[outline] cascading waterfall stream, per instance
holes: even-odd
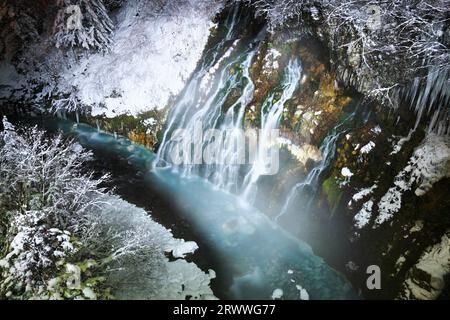
[[[307,189],[312,190],[314,194],[309,195],[309,199],[306,203],[305,208],[308,212],[317,191],[317,184],[319,183],[319,179],[323,172],[328,169],[335,156],[336,150],[336,144],[339,138],[345,131],[342,127],[348,122],[355,118],[357,110],[356,110],[331,130],[331,132],[326,136],[321,145],[320,150],[323,159],[314,167],[311,170],[304,179],[298,183],[291,189],[279,214],[274,218],[276,222],[281,217],[286,214],[294,200],[299,196],[303,195]]]
[[[205,146],[211,143],[211,137],[203,137],[203,132],[209,129],[214,129],[218,127],[222,130],[242,129],[242,119],[246,107],[253,97],[254,86],[249,75],[249,70],[253,58],[256,52],[256,47],[249,51],[242,62],[242,56],[231,57],[229,62],[220,70],[216,80],[217,84],[212,86],[203,96],[207,97],[206,102],[198,101],[191,101],[190,107],[185,101],[184,96],[181,103],[175,106],[175,110],[165,134],[174,131],[176,126],[193,134],[193,142],[201,141],[201,144],[194,145],[194,154],[182,153],[183,161],[179,168],[185,176],[190,176],[194,174],[202,176],[215,182],[218,186],[229,189],[237,183],[234,178],[229,181],[228,177],[236,177],[237,166],[226,165],[224,166],[211,164],[206,166],[202,166],[202,153]],[[219,124],[223,106],[232,90],[240,86],[244,81],[247,82],[239,99],[229,109],[223,123]],[[171,146],[176,140],[166,137],[163,141],[160,148],[159,157],[169,162],[171,154]],[[219,148],[218,159],[223,159],[233,157],[231,147]],[[238,66],[243,72],[230,73],[231,68]],[[194,85],[201,86],[204,76],[199,82],[196,76],[194,80]],[[186,94],[190,95],[192,90],[187,90]],[[175,121],[176,117],[180,117],[180,121]],[[210,76],[206,72],[205,77]],[[189,89],[193,86],[191,82]],[[237,116],[235,110],[238,109]]]
[[[256,194],[258,178],[266,172],[267,147],[273,144],[271,130],[278,128],[284,105],[292,97],[298,86],[301,75],[301,67],[299,59],[291,59],[286,68],[281,90],[281,97],[274,103],[275,92],[269,95],[263,105],[261,113],[261,124],[258,148],[252,164],[244,179],[240,183],[240,159],[245,156],[245,151],[239,150],[235,143],[242,137],[236,132],[243,127],[243,120],[246,109],[253,98],[255,86],[250,76],[250,68],[265,32],[264,28],[255,40],[250,43],[242,53],[237,52],[240,40],[236,39],[232,45],[215,64],[204,65],[193,77],[183,95],[173,109],[160,147],[155,162],[156,166],[160,165],[161,161],[170,162],[171,146],[179,141],[168,136],[178,128],[182,128],[193,134],[192,140],[188,143],[202,141],[201,145],[194,145],[193,154],[183,153],[182,165],[175,166],[183,175],[188,176],[196,175],[204,177],[220,188],[234,192],[242,191],[243,198],[251,204]],[[217,128],[222,132],[228,132],[224,142],[217,150],[217,158],[222,161],[218,164],[201,164],[203,149],[218,137],[203,136],[204,130]],[[230,106],[222,118],[223,107],[227,99],[235,88],[242,88],[239,98]],[[211,73],[216,76],[211,80]],[[225,64],[220,69],[220,64]]]
[[[222,53],[225,57],[231,53],[233,46],[229,48],[226,52],[223,52],[229,42],[236,39],[235,28],[238,21],[241,17],[238,15],[239,11],[237,5],[228,16],[225,24],[227,32],[221,41],[210,49],[206,51],[200,63],[200,66],[188,83],[185,89],[177,100],[176,104],[171,108],[164,134],[154,162],[152,167],[163,166],[167,166],[169,162],[168,159],[169,148],[171,144],[171,140],[169,136],[177,128],[182,127],[188,123],[188,117],[201,119],[206,111],[206,106],[212,103],[211,99],[206,102],[202,108],[200,104],[202,103],[201,96],[203,83],[210,77],[209,72],[213,70],[222,60],[217,57]],[[215,94],[209,94],[214,98],[217,94],[217,89],[220,88],[220,83],[216,88]],[[211,85],[210,92],[214,90],[214,86]],[[224,70],[221,75],[225,76]],[[185,127],[187,130],[193,128]],[[190,114],[195,111],[194,115]],[[205,97],[206,95],[203,91]]]
[[[253,98],[255,87],[250,75],[250,68],[261,43],[265,35],[264,27],[252,41],[236,38],[236,34],[233,30],[243,18],[235,12],[228,18],[227,31],[224,40],[219,43],[213,51],[222,50],[223,54],[219,57],[217,53],[208,63],[206,58],[202,61],[201,66],[191,80],[169,116],[168,123],[154,164],[154,168],[164,163],[170,163],[174,145],[179,142],[176,138],[168,137],[180,128],[192,134],[192,141],[186,142],[189,148],[193,143],[193,153],[182,153],[180,163],[172,166],[186,176],[201,176],[211,181],[215,185],[225,190],[236,192],[240,191],[240,168],[242,156],[245,162],[245,152],[235,144],[241,136],[238,132],[243,128],[243,120],[246,109]],[[203,154],[205,147],[211,144],[217,139],[225,141],[216,150],[219,163],[203,163]],[[230,96],[236,90],[241,90],[238,98],[226,111],[224,116],[224,107]],[[205,134],[209,129],[217,129],[227,135],[218,137]],[[275,122],[269,116],[266,127],[275,127]],[[280,116],[281,109],[276,112],[271,112],[273,118]],[[287,100],[292,94],[283,94],[283,101]],[[231,42],[233,43],[225,50],[226,44]],[[280,101],[275,107],[284,103]]]
[[[219,151],[220,153],[219,157],[228,160],[224,164],[219,166],[213,165],[207,165],[205,175],[205,177],[210,177],[211,181],[217,186],[226,190],[237,191],[238,180],[239,178],[239,166],[236,165],[239,161],[242,154],[241,150],[235,150],[234,140],[239,139],[239,134],[232,130],[242,128],[242,123],[245,110],[248,105],[252,100],[255,86],[250,76],[249,71],[251,64],[256,53],[255,50],[248,55],[246,59],[241,65],[243,72],[242,79],[247,82],[240,97],[228,110],[220,129],[224,131],[229,130],[230,132],[229,141],[225,143]],[[210,143],[212,139],[208,139],[205,143]]]
[[[275,129],[278,129],[281,116],[282,115],[285,103],[291,98],[298,87],[302,72],[302,68],[298,59],[291,59],[288,64],[285,71],[285,76],[282,85],[282,94],[279,100],[273,103],[274,97],[274,92],[269,96],[264,103],[261,109],[261,129],[256,159],[253,164],[251,169],[245,177],[243,185],[243,197],[248,203],[253,203],[255,199],[257,190],[257,182],[260,176],[264,175],[267,171],[267,147],[276,142],[272,140],[271,132]]]
[[[314,167],[308,174],[304,180],[298,183],[292,188],[287,197],[285,203],[282,208],[279,214],[275,217],[275,221],[276,221],[287,212],[292,202],[299,194],[303,194],[306,188],[311,188],[315,189],[322,171],[323,172],[328,168],[336,151],[336,142],[340,134],[334,132],[326,137],[320,149],[322,155],[322,159],[317,166]],[[311,196],[306,207],[309,208],[311,203],[314,198],[315,197]]]

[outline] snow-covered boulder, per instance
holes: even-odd
[[[404,290],[402,294],[402,298],[414,299],[429,300],[438,298],[445,285],[444,277],[450,272],[450,239],[448,233],[442,237],[441,242],[426,249],[417,263],[410,270],[406,279],[403,285]]]

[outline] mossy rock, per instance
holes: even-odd
[[[342,197],[343,193],[336,182],[335,177],[331,176],[323,182],[322,186],[322,190],[326,198],[330,210],[332,216],[338,207]]]

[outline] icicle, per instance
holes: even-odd
[[[448,134],[450,123],[449,111],[450,109],[450,68],[440,69],[431,68],[428,72],[425,83],[421,83],[420,78],[415,78],[407,93],[407,97],[411,101],[411,106],[416,114],[416,122],[413,130],[415,131],[425,116],[429,116],[428,128],[428,132],[440,135],[444,135]]]

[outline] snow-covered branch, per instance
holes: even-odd
[[[104,50],[108,48],[111,42],[111,36],[113,29],[113,24],[104,5],[102,0],[58,0],[57,4],[58,8],[58,12],[55,20],[54,31],[55,42],[57,47],[81,47],[87,49]]]

